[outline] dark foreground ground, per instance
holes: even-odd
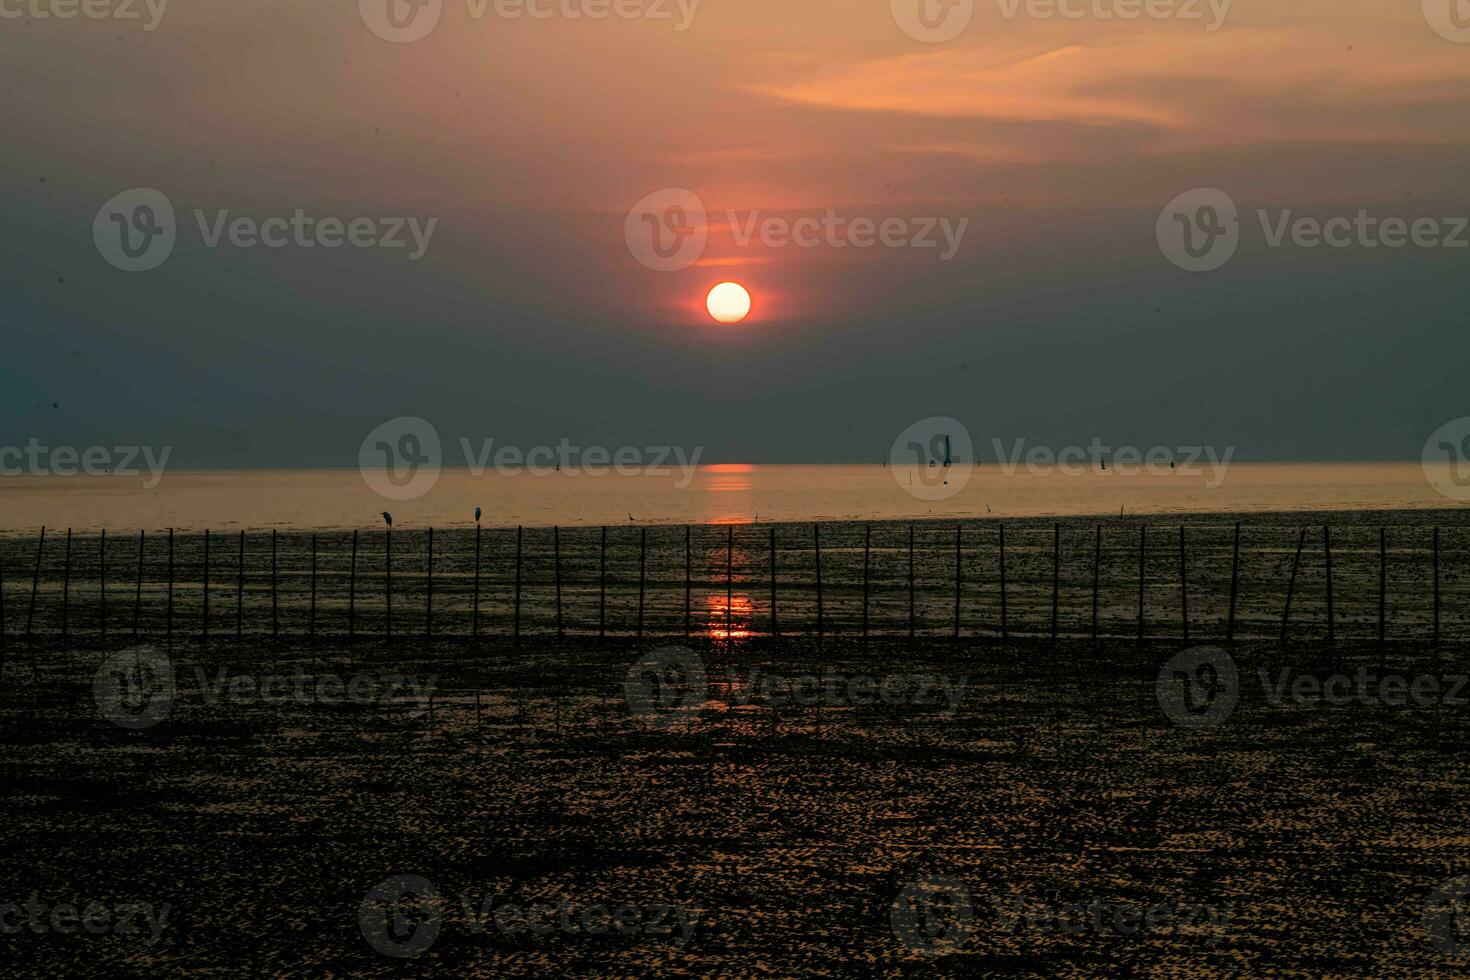
[[[1237,707],[1215,727],[1185,727],[1231,699],[1229,677],[1201,672],[1182,727],[1160,703],[1160,668],[1183,649],[1177,641],[911,640],[853,641],[697,639],[628,676],[660,643],[628,639],[510,640],[212,640],[189,638],[150,648],[8,644],[0,687],[0,788],[3,822],[0,964],[11,975],[557,975],[993,974],[1072,975],[1438,975],[1470,973],[1470,935],[1436,890],[1470,873],[1470,710],[1453,677],[1470,668],[1463,644],[1235,646]],[[1255,668],[1325,677],[1381,663],[1407,678],[1434,676],[1440,696],[1402,705],[1367,699],[1270,704]],[[793,701],[750,675],[818,678]],[[373,687],[386,675],[436,680],[432,704],[409,687]],[[966,685],[956,705],[922,677]],[[356,676],[358,701],[340,693]]]

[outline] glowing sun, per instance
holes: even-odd
[[[712,318],[720,323],[733,324],[745,319],[751,309],[751,298],[749,292],[740,284],[733,282],[722,282],[712,288],[707,297],[707,309]]]

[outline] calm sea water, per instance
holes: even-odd
[[[0,528],[24,532],[44,525],[82,530],[173,527],[182,530],[277,527],[324,530],[374,526],[390,510],[398,527],[470,525],[476,505],[483,508],[486,525],[593,525],[627,523],[735,523],[777,521],[1014,517],[1316,510],[1439,508],[1461,506],[1434,491],[1419,463],[1365,464],[1286,464],[1232,463],[1221,480],[1209,472],[1045,474],[1005,473],[996,465],[975,466],[962,487],[944,486],[942,474],[878,465],[718,465],[701,467],[691,475],[635,476],[444,471],[428,493],[414,500],[388,501],[373,491],[357,470],[168,472],[157,486],[145,489],[142,476],[0,477]],[[953,489],[953,496],[928,499]]]

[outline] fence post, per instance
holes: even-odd
[[[518,525],[517,530],[515,566],[513,636],[519,638],[521,634],[521,608],[522,574],[523,527]]]
[[[206,529],[204,536],[203,583],[203,603],[201,623],[203,639],[207,641],[209,633],[209,571],[210,531]]]
[[[1436,646],[1440,643],[1441,605],[1440,576],[1440,528],[1436,526],[1433,530],[1433,642]]]
[[[135,595],[135,603],[132,636],[136,643],[139,633],[144,556],[145,544],[145,531],[140,529],[139,542],[139,549]]]
[[[27,618],[26,636],[28,644],[32,639],[33,633],[33,621],[39,583],[39,579],[42,561],[46,527],[41,526],[33,577],[33,584]]]
[[[166,638],[171,643],[172,631],[174,568],[174,529],[170,528],[168,533],[167,554],[167,589],[166,612]]]
[[[70,564],[72,529],[68,528],[67,532],[64,559],[63,592],[62,626],[61,633],[64,642],[69,636],[69,586]]]
[[[959,638],[961,629],[962,573],[962,526],[957,524],[955,540],[955,600],[954,633],[955,640]]]
[[[349,640],[355,639],[355,579],[358,548],[358,529],[353,530],[349,578],[349,611],[348,632]]]
[[[272,639],[278,638],[278,611],[277,588],[277,531],[272,529],[271,545],[271,591],[272,613]]]
[[[1386,535],[1386,529],[1381,526],[1379,543],[1380,573],[1378,637],[1381,657],[1386,638],[1386,598],[1387,584]]]
[[[777,609],[777,563],[776,540],[776,528],[773,524],[769,530],[769,544],[771,575],[770,588],[771,632],[773,637],[780,636]]]
[[[1146,570],[1146,533],[1147,525],[1143,523],[1140,527],[1139,563],[1138,596],[1137,633],[1138,642],[1142,643],[1145,637],[1145,592]]]
[[[865,525],[862,591],[862,636],[866,641],[869,631],[869,581],[871,525]]]
[[[426,576],[426,637],[432,635],[433,597],[433,541],[434,529],[432,525],[428,530]]]
[[[601,532],[600,566],[599,581],[599,636],[605,636],[606,610],[606,580],[607,558],[607,528],[603,525]]]
[[[481,525],[477,519],[475,531],[475,545],[473,583],[472,616],[472,637],[478,637],[479,633],[480,572],[481,566]]]
[[[684,597],[683,614],[683,624],[684,634],[687,638],[691,632],[692,554],[692,533],[690,525],[685,525]]]
[[[824,630],[824,611],[819,524],[814,522],[813,526],[814,536],[814,560],[817,603],[817,634],[819,638],[823,636]]]
[[[909,637],[914,638],[916,630],[914,559],[914,527],[911,523],[908,528],[909,535],[908,548]]]
[[[733,576],[733,525],[727,525],[727,596],[726,619],[726,641],[733,640],[732,628]]]
[[[0,648],[4,648],[6,637],[4,595],[3,551],[0,551]],[[105,574],[103,584],[103,637],[105,641]],[[3,668],[3,660],[0,660],[0,668]],[[105,565],[105,556],[103,560]]]
[[[1056,523],[1054,527],[1053,572],[1053,586],[1051,616],[1051,636],[1053,641],[1057,640],[1059,624],[1059,578],[1060,556],[1060,524]]]
[[[1094,642],[1098,639],[1099,631],[1099,595],[1100,579],[1101,525],[1095,525],[1094,569],[1092,595],[1091,637]]]
[[[1333,578],[1332,557],[1329,526],[1323,524],[1326,577],[1326,595],[1328,638],[1329,645],[1335,642],[1335,621],[1333,599]]]
[[[317,533],[312,533],[311,538],[310,600],[309,627],[309,634],[315,638],[316,632],[317,586],[318,544]]]
[[[640,528],[639,588],[637,628],[636,636],[641,639],[643,635],[645,611],[646,575],[646,528]]]
[[[385,528],[385,584],[386,608],[385,635],[391,638],[392,632],[392,571],[391,524]]]
[[[104,527],[101,531],[99,550],[99,579],[100,623],[101,637],[104,645],[107,637],[106,591],[106,531]],[[3,642],[4,634],[3,593],[3,572],[0,572],[0,642]]]
[[[561,576],[559,533],[559,527],[554,526],[554,573],[557,631],[558,638],[564,637]]]
[[[1281,628],[1281,641],[1284,646],[1287,639],[1292,602],[1294,594],[1294,588],[1306,535],[1306,530],[1304,526],[1301,530],[1289,580]]]
[[[1183,641],[1187,646],[1189,642],[1189,623],[1187,577],[1186,526],[1181,522],[1179,529],[1179,547],[1182,627]]]
[[[243,625],[243,596],[246,538],[245,531],[241,530],[239,534],[239,550],[237,576],[237,605],[236,636],[237,640],[241,638]]]
[[[1001,628],[1001,635],[1003,639],[1008,637],[1008,616],[1007,595],[1005,526],[1002,522],[999,526],[999,554],[1000,576]]]
[[[1233,642],[1235,630],[1236,612],[1237,605],[1241,526],[1240,522],[1236,522],[1234,528],[1231,588],[1228,616],[1227,635],[1227,643]]]

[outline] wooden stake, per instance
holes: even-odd
[[[1300,532],[1299,540],[1295,555],[1289,580],[1285,606],[1282,619],[1281,630],[1281,641],[1284,645],[1287,640],[1291,608],[1294,594],[1294,588],[1306,535],[1306,530],[1304,526]]]
[[[67,532],[64,561],[63,594],[62,627],[61,631],[64,642],[67,638],[69,633],[69,584],[71,545],[72,529],[68,528]]]
[[[271,592],[272,614],[272,638],[278,637],[278,611],[277,588],[277,531],[272,528],[271,541]]]
[[[1139,566],[1137,631],[1139,643],[1143,642],[1145,635],[1145,591],[1146,569],[1146,533],[1147,525],[1140,525]]]
[[[777,562],[776,539],[776,528],[772,524],[769,534],[769,545],[771,576],[770,587],[771,632],[773,637],[780,636],[777,609]]]
[[[684,606],[683,610],[684,634],[687,638],[691,633],[692,550],[692,533],[690,525],[685,525]]]
[[[1001,629],[1001,634],[1003,639],[1008,636],[1008,619],[1006,569],[1006,557],[1005,526],[1002,522],[999,526],[999,555],[1000,577]]]
[[[962,567],[962,527],[957,524],[955,534],[955,592],[954,615],[954,638],[959,639],[961,628]]]
[[[210,531],[206,529],[204,536],[203,583],[203,605],[201,622],[203,639],[207,642],[209,634],[209,611]]]
[[[515,567],[514,598],[514,621],[513,632],[515,637],[519,638],[521,634],[521,609],[522,575],[523,527],[517,526],[517,533]]]
[[[1096,641],[1099,635],[1099,605],[1100,565],[1102,530],[1101,525],[1096,525],[1095,531],[1094,568],[1092,595],[1091,640]]]
[[[605,636],[606,618],[606,580],[607,558],[607,529],[604,525],[601,529],[601,550],[599,584],[599,636]]]
[[[479,634],[480,569],[481,565],[481,525],[477,522],[475,532],[474,574],[473,583],[472,620],[472,636],[477,638]]]
[[[1441,628],[1440,553],[1440,528],[1436,526],[1433,531],[1433,642],[1436,646],[1440,643]]]
[[[32,639],[33,633],[33,622],[39,584],[39,579],[42,562],[46,528],[42,525],[39,536],[37,552],[33,576],[33,584],[27,618],[26,636],[28,644]]]
[[[100,621],[101,637],[104,645],[107,637],[106,588],[106,531],[104,527],[101,531],[99,550],[99,581]],[[0,573],[0,642],[3,642],[4,633],[3,610],[3,573]]]
[[[564,636],[563,619],[559,533],[559,527],[554,527],[554,575],[557,634],[559,638]]]
[[[1380,577],[1378,631],[1378,638],[1381,654],[1386,638],[1386,602],[1387,580],[1386,537],[1386,529],[1380,526],[1380,563]]]
[[[426,582],[426,636],[432,636],[433,612],[433,540],[434,530],[432,526],[428,529],[427,551]]]
[[[349,577],[349,608],[348,631],[349,640],[355,639],[355,583],[358,548],[358,530],[353,529]]]
[[[727,595],[726,618],[726,641],[733,641],[732,622],[733,585],[733,525],[727,525]]]
[[[915,586],[914,563],[914,525],[909,525],[908,569],[909,599],[909,635],[911,639],[915,636],[916,626]]]
[[[1241,524],[1236,521],[1234,531],[1231,589],[1228,615],[1227,636],[1227,643],[1233,642],[1235,630],[1237,597],[1238,593]]]
[[[245,554],[246,538],[245,531],[241,530],[239,534],[239,550],[237,574],[237,603],[236,636],[237,640],[241,638],[243,625],[243,592],[245,576]]]
[[[385,577],[386,611],[385,633],[390,638],[392,634],[392,569],[391,524],[385,528]]]
[[[1059,579],[1060,557],[1060,524],[1054,524],[1053,589],[1051,615],[1051,636],[1053,641],[1057,640],[1059,625]]]
[[[145,544],[145,532],[140,529],[138,562],[132,635],[136,643],[139,633],[144,556]]]
[[[318,544],[317,533],[312,533],[311,538],[310,594],[309,635],[315,638],[316,632],[317,584],[318,550]]]
[[[645,611],[646,574],[646,528],[640,528],[639,596],[638,603],[637,636],[640,640],[643,634]]]
[[[813,523],[814,541],[814,561],[817,607],[817,634],[820,639],[824,633],[824,605],[819,524]]]
[[[862,585],[863,590],[862,597],[862,636],[866,641],[869,631],[869,582],[871,525],[865,525],[864,544],[863,576]]]
[[[166,612],[166,637],[171,643],[172,632],[174,569],[174,529],[170,528],[168,533],[167,554],[167,589]]]
[[[1333,571],[1330,535],[1330,528],[1325,524],[1323,528],[1324,538],[1324,549],[1326,573],[1326,595],[1328,638],[1329,643],[1335,642],[1335,621],[1333,599]]]
[[[1179,530],[1179,547],[1181,602],[1181,611],[1183,642],[1187,645],[1189,641],[1189,622],[1187,576],[1186,529],[1185,525],[1181,523]]]

